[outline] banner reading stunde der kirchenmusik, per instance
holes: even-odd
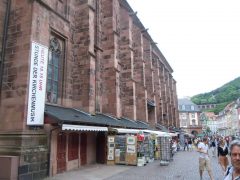
[[[27,121],[27,125],[43,125],[44,123],[44,115],[45,101],[47,72],[48,54],[48,47],[45,46],[35,42],[32,42],[31,51],[31,59],[30,72],[29,85],[28,106]]]

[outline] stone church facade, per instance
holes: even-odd
[[[48,63],[45,104],[50,106],[80,110],[93,116],[98,113],[102,113],[118,119],[125,117],[133,121],[140,121],[145,123],[151,128],[155,128],[159,125],[167,127],[179,127],[178,110],[176,88],[176,82],[172,75],[173,70],[142,23],[129,5],[126,0],[1,0],[0,5],[0,91],[1,95],[0,104],[0,155],[18,156],[18,176],[23,179],[27,178],[40,179],[44,176],[58,174],[57,162],[48,157],[53,156],[57,153],[56,147],[57,135],[62,132],[62,129],[55,130],[59,123],[52,123],[52,117],[45,113],[43,126],[28,126],[26,122],[28,106],[31,46],[33,41],[48,48]],[[65,170],[79,167],[79,162],[67,161]],[[88,135],[89,142],[94,141],[95,135]],[[91,160],[86,162],[93,163],[97,161],[88,155]],[[93,150],[98,146],[89,145]],[[66,141],[69,142],[69,133]],[[89,153],[95,154],[95,150]]]

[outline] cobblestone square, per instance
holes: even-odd
[[[197,180],[201,178],[199,178],[198,167],[198,153],[195,151],[190,152],[184,151],[182,151],[175,154],[174,159],[168,166],[160,166],[160,165],[159,161],[155,161],[152,163],[150,163],[143,167],[132,167],[132,168],[106,179],[107,180],[133,180],[137,179],[138,180],[173,180],[177,179],[182,180]],[[222,172],[218,163],[217,157],[211,157],[212,170],[213,170],[215,180],[222,180],[223,178],[223,172]],[[203,179],[206,180],[210,179],[208,175],[207,171],[204,171]]]

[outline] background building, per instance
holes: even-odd
[[[221,111],[217,117],[218,126],[217,129],[218,134],[224,136],[239,136],[239,99],[230,103]]]
[[[200,119],[200,113],[201,113],[197,105],[192,102],[191,100],[187,98],[182,98],[184,99],[178,99],[179,118],[180,122],[180,127],[187,132],[191,134],[196,135],[202,133],[202,127]]]
[[[202,123],[200,124],[202,124],[202,128],[204,135],[209,135],[209,136],[217,134],[218,123],[217,119],[217,115],[216,115],[212,112],[202,112],[200,115],[200,119]]]

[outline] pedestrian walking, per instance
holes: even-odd
[[[196,138],[195,137],[194,142],[195,149],[197,149],[198,143],[198,138]]]
[[[209,148],[208,145],[208,139],[209,138],[205,137],[203,138],[203,142],[200,142],[198,145],[198,147],[197,151],[199,152],[199,168],[200,180],[202,180],[202,177],[205,167],[206,169],[207,170],[211,180],[214,180],[213,175],[211,167],[210,160],[208,153]]]
[[[218,152],[218,161],[224,173],[226,171],[227,167],[229,164],[227,156],[228,154],[228,148],[224,139],[222,139],[219,141]]]
[[[230,145],[230,141],[229,137],[225,137],[225,139],[228,149]]]
[[[216,155],[216,141],[214,137],[211,142],[212,152],[212,156],[215,157]]]
[[[188,141],[187,137],[184,141],[184,152],[185,150],[186,148],[188,152]]]
[[[191,137],[188,141],[188,147],[189,151],[192,151],[192,142]]]
[[[177,142],[174,140],[173,139],[172,148],[173,156],[177,151]]]
[[[229,150],[230,148],[230,153],[231,163],[233,165],[228,167],[226,172],[225,175],[224,180],[240,180],[240,142],[239,140],[235,140],[231,142],[230,145]]]

